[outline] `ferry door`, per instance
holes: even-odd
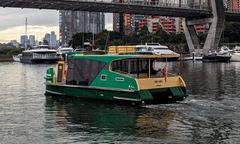
[[[57,78],[57,82],[62,82],[63,80],[64,66],[64,62],[59,62],[58,65],[58,69]]]

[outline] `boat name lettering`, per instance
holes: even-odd
[[[115,80],[118,81],[124,81],[124,78],[120,77],[116,77]]]
[[[155,83],[162,83],[164,81],[160,80],[156,80]]]

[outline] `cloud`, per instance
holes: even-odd
[[[28,19],[28,31],[29,31],[28,35],[32,34],[37,36],[37,37],[40,41],[45,34],[46,33],[50,33],[48,32],[55,31],[58,36],[59,32],[59,12],[55,10],[46,10],[30,9],[10,8],[0,8],[0,42],[8,42],[15,39],[19,41],[20,36],[25,34],[25,26],[24,28],[26,16]],[[113,15],[109,13],[105,14],[105,28],[109,30],[112,30],[112,20]]]
[[[109,30],[113,30],[113,22],[112,24],[113,20],[113,14],[107,13],[105,15],[105,29]]]
[[[48,26],[57,26],[59,22],[59,15],[58,11],[54,10],[44,10],[28,9],[24,9],[4,8],[0,8],[0,19],[1,21],[0,26],[0,30],[2,30],[6,29],[10,27],[20,26],[25,24],[25,20],[27,16],[28,19],[28,23],[29,25]]]

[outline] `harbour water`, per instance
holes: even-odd
[[[188,88],[189,97],[184,101],[173,104],[148,105],[143,107],[129,106],[70,98],[47,97],[44,95],[45,87],[43,78],[49,65],[26,65],[19,63],[9,63],[11,62],[0,63],[0,143],[3,144],[17,143],[21,144],[32,143],[129,143],[174,143],[178,144],[187,143],[207,143],[211,144],[220,143],[240,143],[240,63],[209,63],[195,62],[174,62],[169,64],[170,69],[182,75],[187,84]]]

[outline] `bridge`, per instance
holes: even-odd
[[[182,0],[181,3],[173,2],[168,2],[165,0],[161,0],[154,2],[150,2],[149,0],[135,1],[128,0],[123,2],[116,1],[116,2],[109,1],[109,2],[104,1],[90,0],[1,0],[0,7],[8,7],[23,8],[46,9],[61,10],[84,11],[98,12],[115,13],[141,14],[142,15],[154,15],[158,16],[160,15],[164,16],[185,17],[191,18],[198,17],[211,17],[211,12],[206,4],[196,4],[191,6],[187,5],[186,1]]]
[[[224,21],[240,21],[240,12],[233,10],[225,10],[224,7],[223,0],[110,0],[106,1],[100,0],[0,0],[0,7],[28,8],[41,9],[64,10],[97,12],[118,13],[136,14],[145,15],[167,16],[174,17],[181,17],[185,18],[184,29],[190,51],[192,52],[196,49],[201,49],[200,43],[195,30],[194,25],[199,24],[205,24],[209,23],[210,27],[207,38],[203,48],[204,53],[206,53],[211,49],[215,49],[218,47],[223,29],[224,29]]]

